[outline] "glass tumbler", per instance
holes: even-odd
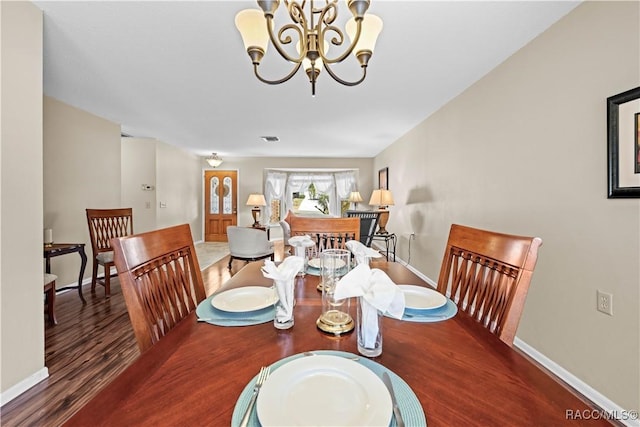
[[[357,320],[356,324],[357,338],[357,346],[359,353],[367,357],[374,357],[379,356],[382,352],[383,337],[382,334],[382,316],[378,310],[367,302],[363,297],[359,297],[357,305]]]

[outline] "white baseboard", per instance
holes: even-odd
[[[29,389],[45,379],[49,376],[48,372],[48,368],[44,367],[43,368],[16,384],[0,394],[0,406],[4,405],[12,400]]]
[[[557,376],[604,411],[611,415],[612,419],[616,419],[627,426],[640,427],[640,422],[637,418],[637,411],[635,414],[636,419],[628,419],[631,412],[624,409],[590,386],[546,356],[535,349],[522,340],[517,337],[514,340],[514,346],[516,347]],[[587,415],[593,418],[598,417],[603,418],[605,414],[594,412]],[[565,408],[570,411],[573,408]]]
[[[514,346],[543,366],[586,398],[603,410],[584,414],[593,418],[610,416],[627,426],[634,427],[640,427],[640,421],[637,417],[637,410],[635,413],[635,419],[625,419],[631,417],[632,412],[624,409],[565,369],[549,358],[522,340],[517,337],[514,340]],[[423,280],[436,289],[437,283],[404,261],[399,258],[395,259],[402,263],[411,271]],[[565,408],[569,410],[573,408]]]

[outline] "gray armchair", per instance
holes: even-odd
[[[231,270],[232,261],[235,259],[243,260],[247,262],[268,258],[274,261],[274,250],[273,243],[268,240],[267,234],[264,230],[248,227],[228,226],[227,233],[230,252],[230,257],[228,267]]]
[[[289,224],[289,223],[284,220],[282,220],[278,223],[280,223],[282,229],[283,235],[284,253],[286,254],[290,254],[290,247],[289,240],[291,237],[291,230]]]

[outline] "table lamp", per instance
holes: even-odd
[[[254,220],[253,227],[259,227],[262,225],[259,223],[260,211],[260,206],[266,206],[266,201],[264,195],[260,194],[250,194],[248,199],[246,205],[250,206],[254,206],[252,209],[252,213]]]
[[[378,234],[387,234],[386,226],[389,216],[389,212],[387,209],[388,206],[394,205],[393,197],[390,191],[382,189],[378,189],[373,191],[371,197],[369,201],[369,205],[374,206],[378,206],[380,214],[378,223],[379,225]]]
[[[358,191],[354,191],[350,193],[348,200],[349,202],[354,203],[354,209],[357,209],[357,206],[358,202],[362,202],[363,201],[362,197]]]

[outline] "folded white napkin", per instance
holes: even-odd
[[[276,291],[280,301],[276,305],[276,319],[280,322],[285,322],[291,319],[293,315],[294,291],[294,284],[295,276],[304,264],[304,259],[297,256],[288,256],[283,262],[276,266],[274,262],[269,260],[265,261],[262,270],[264,277],[273,279]]]
[[[378,333],[378,311],[400,320],[403,316],[405,305],[404,293],[388,276],[385,272],[379,269],[372,269],[366,264],[359,264],[337,282],[334,295],[336,299],[342,299],[350,297],[362,297],[362,327],[366,347],[372,348]]]
[[[345,245],[352,253],[358,265],[363,263],[368,264],[368,258],[375,258],[383,256],[376,250],[368,247],[356,240],[349,240]]]
[[[305,235],[301,236],[296,236],[290,237],[288,241],[290,246],[299,247],[309,247],[315,245],[315,242],[308,235]]]

